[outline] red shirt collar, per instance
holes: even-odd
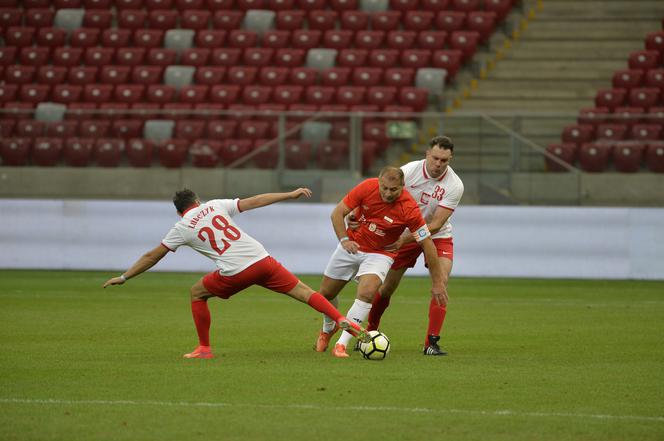
[[[188,212],[194,209],[199,207],[200,205],[200,203],[196,204],[195,204],[186,209],[181,215],[183,217]]]
[[[422,172],[425,179],[435,179],[428,175],[426,168],[426,160],[424,160],[423,163]],[[440,181],[446,176],[446,175],[449,169],[449,165],[448,168],[445,169],[445,171],[440,177],[435,180]]]

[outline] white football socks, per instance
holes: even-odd
[[[323,332],[330,333],[335,328],[336,324],[336,322],[328,316],[324,314],[323,321],[323,329],[322,327]],[[339,300],[337,295],[336,297],[329,301],[334,307],[338,309]]]
[[[347,319],[351,320],[360,325],[366,320],[369,314],[372,304],[358,299],[356,299],[346,315]],[[337,343],[340,343],[347,347],[351,340],[353,336],[348,331],[343,331]]]

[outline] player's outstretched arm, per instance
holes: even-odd
[[[307,188],[299,188],[293,191],[281,193],[269,193],[261,194],[248,198],[239,200],[239,207],[241,211],[246,211],[262,207],[286,200],[297,199],[301,197],[310,198],[312,195],[312,191]]]
[[[127,280],[144,272],[160,261],[169,251],[162,244],[144,254],[124,273],[120,276],[112,278],[104,283],[103,288],[112,285],[121,285]]]
[[[441,305],[446,305],[448,301],[448,297],[446,288],[447,282],[447,276],[443,271],[438,258],[436,247],[430,236],[419,242],[424,252],[429,271],[432,281],[432,286],[431,293],[436,302]]]

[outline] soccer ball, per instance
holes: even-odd
[[[365,359],[372,360],[381,360],[385,358],[389,352],[390,348],[390,343],[388,337],[379,331],[373,330],[368,333],[369,341],[360,343],[360,351]]]

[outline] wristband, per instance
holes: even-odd
[[[124,281],[122,282],[126,282],[127,280],[126,276],[123,274],[122,274],[118,277]]]
[[[346,236],[345,236],[339,239],[340,244],[341,243],[342,243],[349,240],[350,239]]]

